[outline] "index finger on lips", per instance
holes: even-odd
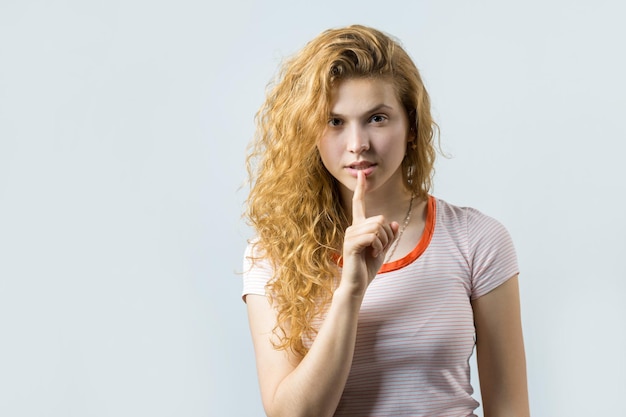
[[[357,171],[357,181],[352,201],[352,224],[365,220],[365,208],[364,197],[366,180],[365,179],[365,174],[361,171]]]

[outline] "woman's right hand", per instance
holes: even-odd
[[[377,274],[384,262],[385,255],[398,234],[399,226],[397,222],[387,223],[382,215],[366,218],[365,201],[366,180],[364,172],[359,171],[357,175],[357,182],[352,201],[352,224],[346,229],[343,248],[343,268],[341,280],[338,289],[343,289],[354,295],[363,296],[367,287]]]

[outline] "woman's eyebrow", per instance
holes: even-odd
[[[377,112],[381,110],[393,110],[393,107],[383,103],[380,103],[365,111],[361,114],[369,114]],[[337,113],[331,111],[330,115],[328,116],[333,117],[343,117],[344,115]]]

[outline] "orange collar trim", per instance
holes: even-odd
[[[427,248],[431,242],[435,227],[436,211],[436,200],[433,196],[429,196],[428,198],[426,219],[423,233],[417,245],[412,251],[402,258],[392,262],[384,264],[381,268],[378,273],[384,273],[394,271],[402,268],[410,264],[420,257]]]
[[[428,197],[427,210],[424,230],[418,243],[412,251],[402,258],[392,262],[384,264],[379,271],[378,274],[394,271],[402,268],[410,264],[420,257],[427,248],[431,242],[435,227],[436,211],[436,200],[432,195]],[[335,256],[339,266],[343,267],[343,260],[341,256]]]

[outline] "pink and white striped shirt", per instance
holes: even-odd
[[[472,396],[473,389],[470,383],[469,359],[475,346],[473,313],[470,301],[488,293],[518,273],[516,254],[509,234],[500,223],[474,209],[455,206],[430,196],[423,236],[413,251],[400,260],[384,265],[367,290],[360,312],[354,357],[350,373],[335,416],[437,416],[464,417],[473,416],[478,403]],[[252,268],[246,256],[244,263],[244,294],[265,294],[265,286],[272,272],[258,262]]]

